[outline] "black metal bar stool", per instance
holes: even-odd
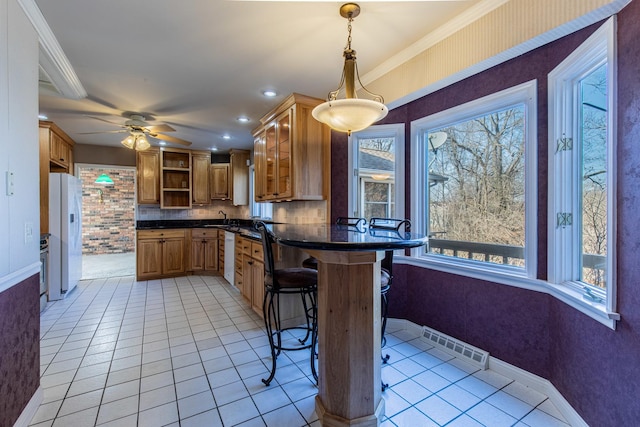
[[[310,363],[312,375],[317,382],[318,377],[315,366],[315,349],[317,338],[317,271],[312,269],[304,268],[291,268],[275,269],[274,264],[273,245],[275,241],[264,222],[257,222],[256,227],[261,233],[264,255],[265,277],[265,294],[263,304],[263,316],[271,350],[272,366],[269,377],[261,381],[268,386],[275,376],[277,364],[277,358],[281,351],[293,351],[310,349]],[[306,321],[306,326],[282,327],[280,317],[280,298],[281,294],[300,294]],[[305,337],[298,340],[301,346],[291,347],[284,347],[282,337],[283,332],[296,329],[305,331]]]

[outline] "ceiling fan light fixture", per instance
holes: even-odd
[[[356,52],[351,47],[351,26],[353,19],[360,14],[360,6],[354,3],[346,3],[341,6],[340,15],[348,20],[348,33],[347,44],[343,53],[345,59],[340,83],[337,89],[329,93],[328,101],[315,107],[312,112],[312,116],[318,121],[337,131],[346,132],[349,136],[352,132],[361,130],[384,118],[388,113],[388,108],[384,103],[383,97],[367,90],[360,80],[356,60]],[[357,99],[355,84],[356,79],[363,91],[370,95],[374,99]],[[344,86],[345,90],[345,99],[338,99],[338,95]]]
[[[131,135],[130,135],[125,138],[125,139],[121,141],[122,145],[126,147],[126,148],[133,149],[135,144],[135,138]]]
[[[136,145],[135,147],[136,151],[142,151],[146,150],[150,148],[150,144],[144,135],[142,135],[136,138]]]

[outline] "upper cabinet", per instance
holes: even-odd
[[[230,152],[230,183],[229,190],[232,203],[237,206],[242,205],[247,205],[248,201],[249,159],[250,152],[247,150],[242,150],[232,149]]]
[[[211,153],[206,151],[192,151],[192,204],[197,205],[203,205],[210,204],[210,188],[209,169],[211,162]]]
[[[191,208],[192,204],[191,193],[191,174],[192,170],[191,153],[189,150],[179,149],[162,149],[160,152],[160,164],[161,168],[160,181],[160,206],[164,209],[186,209]]]
[[[311,112],[313,108],[325,101],[294,93],[281,104],[261,119],[262,125],[254,131],[255,201],[326,200],[329,190],[330,129],[312,118]]]
[[[209,166],[210,178],[209,177],[210,185],[210,199],[215,200],[227,200],[230,198],[229,191],[229,163],[214,163]]]
[[[160,187],[159,176],[160,160],[159,162],[160,153],[158,149],[153,147],[143,151],[136,151],[137,169],[137,198],[139,204],[160,204]]]
[[[50,172],[73,173],[73,151],[74,141],[53,122],[45,121],[39,121],[39,134],[41,155],[43,152],[47,155],[48,165]]]

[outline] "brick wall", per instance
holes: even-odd
[[[83,254],[103,254],[133,252],[135,248],[135,235],[134,210],[135,194],[134,187],[135,170],[130,169],[82,167],[80,171],[83,193],[82,221],[83,231]],[[108,174],[115,183],[107,186],[95,183],[96,178],[103,173]]]

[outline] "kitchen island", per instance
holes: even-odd
[[[384,255],[384,251],[422,246],[427,243],[427,237],[412,233],[401,233],[394,230],[373,230],[326,224],[292,225],[277,224],[269,227],[279,244],[301,249],[318,259],[318,394],[316,398],[316,411],[323,426],[379,426],[384,414],[384,401],[381,396],[381,353],[380,262]]]

